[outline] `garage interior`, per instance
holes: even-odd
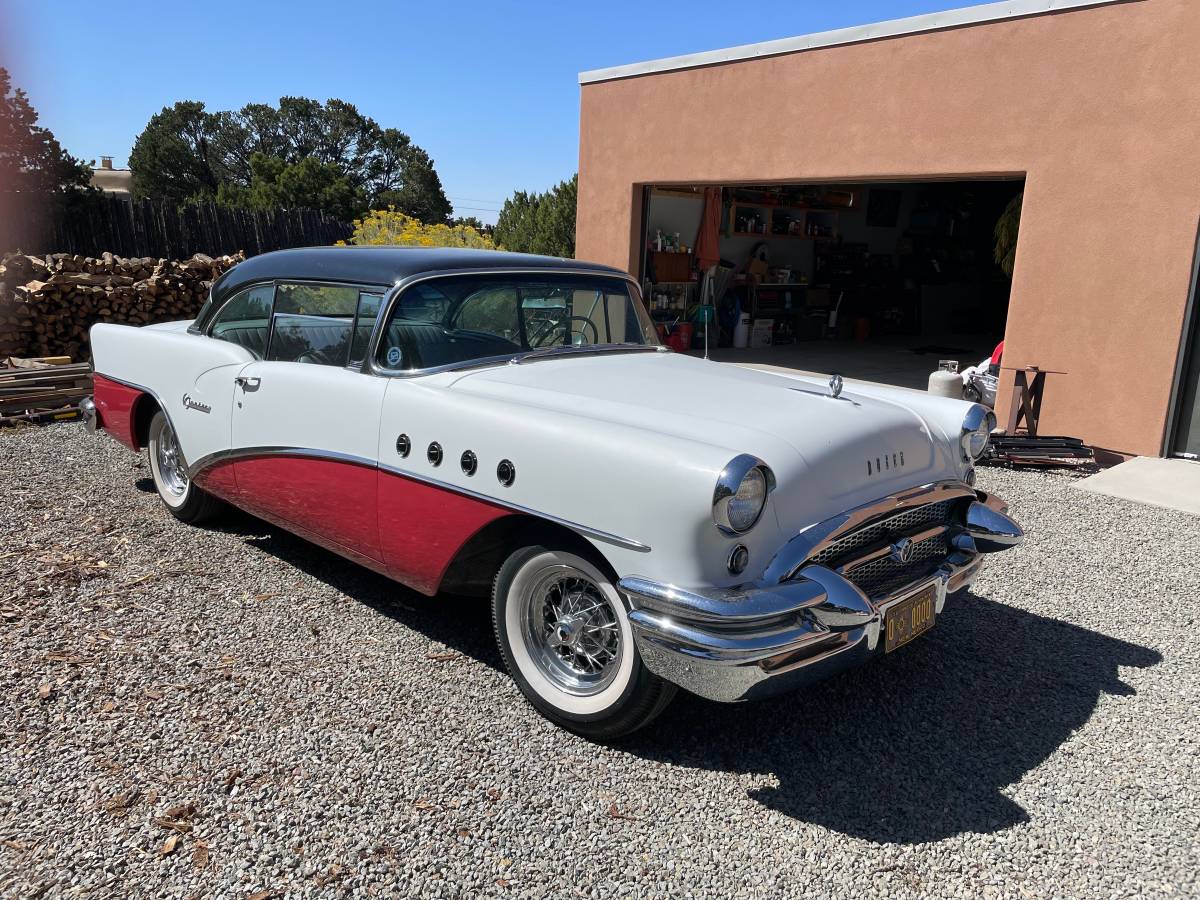
[[[710,357],[723,361],[767,364],[923,389],[942,360],[954,360],[964,369],[987,359],[1004,336],[1024,179],[1006,179],[837,184],[652,185],[644,188],[641,275],[645,300],[667,344],[702,355],[707,331]],[[1007,252],[1008,272],[996,260]],[[720,263],[701,267],[718,252]],[[711,316],[701,311],[705,303],[715,307]]]

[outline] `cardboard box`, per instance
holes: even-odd
[[[774,319],[756,319],[752,325],[749,346],[752,348],[762,348],[772,346],[773,340],[773,333]]]

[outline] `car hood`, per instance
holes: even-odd
[[[454,391],[641,429],[650,434],[666,434],[726,450],[729,456],[747,452],[764,460],[775,471],[785,503],[791,494],[807,508],[819,506],[838,511],[901,488],[959,475],[949,440],[917,412],[896,399],[871,396],[867,387],[847,383],[841,396],[833,399],[827,385],[817,380],[789,376],[670,353],[629,353],[529,361],[459,374],[451,386]]]

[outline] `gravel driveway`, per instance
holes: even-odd
[[[1030,535],[1025,545],[988,566],[971,593],[954,599],[929,635],[892,656],[804,693],[735,708],[682,695],[658,723],[617,749],[595,746],[556,729],[531,711],[501,670],[484,603],[452,598],[424,599],[256,520],[236,515],[217,531],[184,527],[160,508],[143,460],[73,424],[0,432],[0,692],[0,896],[296,897],[494,894],[508,896],[891,896],[1103,897],[1195,894],[1200,888],[1200,666],[1196,637],[1200,595],[1200,519],[1074,490],[1065,476],[983,471],[981,484],[1007,498]]]

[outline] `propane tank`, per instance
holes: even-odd
[[[739,315],[733,336],[733,347],[740,349],[745,349],[749,346],[750,324],[751,318],[749,312],[744,312]]]
[[[940,360],[938,369],[930,374],[928,381],[928,392],[936,396],[958,399],[962,399],[963,393],[963,385],[961,376],[958,372],[958,360]]]

